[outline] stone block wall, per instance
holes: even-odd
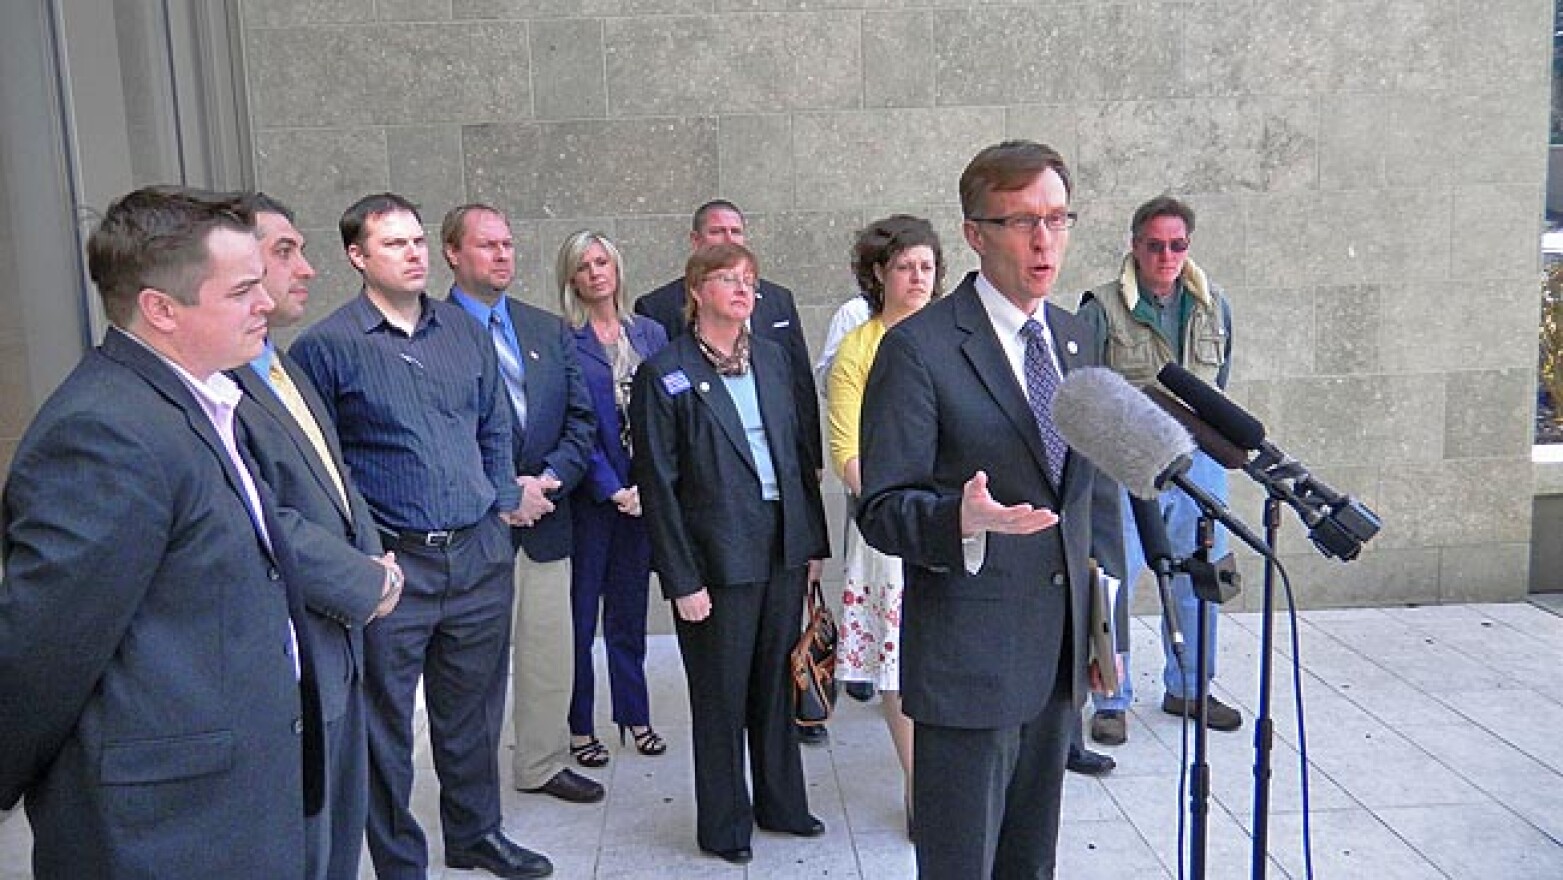
[[[745,207],[764,274],[794,288],[816,349],[831,312],[853,292],[847,254],[854,229],[894,210],[925,214],[942,230],[953,279],[976,263],[959,235],[957,175],[975,150],[1009,136],[1050,141],[1072,162],[1081,217],[1059,292],[1064,303],[1116,272],[1133,207],[1166,190],[1189,200],[1200,214],[1194,256],[1232,296],[1237,322],[1233,394],[1265,421],[1273,438],[1333,486],[1368,502],[1385,519],[1384,533],[1350,566],[1320,559],[1289,513],[1282,540],[1302,601],[1310,606],[1516,598],[1526,590],[1532,485],[1529,446],[1537,313],[1537,237],[1546,161],[1551,5],[1541,0],[1187,0],[1183,2],[971,2],[917,0],[244,0],[242,42],[259,185],[298,208],[321,275],[311,313],[322,314],[356,292],[333,227],[342,207],[369,190],[396,189],[422,204],[433,237],[444,209],[471,198],[495,202],[514,218],[526,299],[555,308],[553,256],[566,233],[586,225],[606,230],[626,253],[628,288],[641,293],[680,271],[691,208],[718,195]],[[1262,498],[1245,484],[1234,491],[1233,509],[1257,524]],[[1257,569],[1243,602],[1257,602]]]

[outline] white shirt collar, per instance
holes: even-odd
[[[132,332],[118,328],[111,328],[117,330],[155,355],[174,371],[179,378],[188,386],[208,413],[224,408],[230,411],[236,406],[242,397],[242,391],[236,383],[222,371],[215,372],[203,383],[186,369]]]
[[[1027,319],[1035,319],[1042,327],[1044,331],[1048,331],[1045,303],[1039,303],[1033,314],[1025,313],[1006,297],[983,275],[979,272],[976,279],[975,286],[985,310],[1001,338],[1006,336],[1020,338],[1021,329]]]
[[[1005,296],[984,276],[979,271],[974,284],[980,301],[992,325],[998,340],[1022,389],[1026,387],[1025,372],[1025,340],[1020,331],[1027,320],[1034,319],[1041,325],[1044,337],[1048,342],[1047,351],[1057,371],[1062,375],[1061,365],[1054,347],[1046,318],[1045,303],[1039,303],[1033,314],[1027,315]]]

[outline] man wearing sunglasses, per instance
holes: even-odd
[[[1132,252],[1125,257],[1119,278],[1085,293],[1077,314],[1093,327],[1101,360],[1136,386],[1150,384],[1164,365],[1174,361],[1208,383],[1224,388],[1229,377],[1231,346],[1231,306],[1224,294],[1189,257],[1195,222],[1194,210],[1179,200],[1163,194],[1138,207],[1130,224]],[[1185,667],[1181,669],[1169,643],[1164,638],[1164,713],[1197,718],[1196,693],[1196,664],[1200,649],[1206,651],[1208,676],[1214,677],[1217,605],[1207,607],[1206,645],[1199,645],[1197,635],[1197,604],[1188,575],[1178,575],[1173,582],[1177,612],[1186,641]],[[1095,710],[1090,735],[1098,743],[1115,746],[1127,740],[1126,713],[1133,696],[1128,654],[1124,655],[1123,689],[1112,697],[1093,692]],[[1198,508],[1182,491],[1169,488],[1158,500],[1173,552],[1181,557],[1194,553]],[[1130,601],[1132,585],[1146,567],[1128,503],[1122,510],[1127,574],[1122,601]],[[1226,470],[1198,451],[1189,476],[1215,498],[1226,498]],[[1212,696],[1207,697],[1209,725],[1215,730],[1232,731],[1242,726],[1241,713]],[[1226,553],[1226,533],[1217,525],[1212,559]]]

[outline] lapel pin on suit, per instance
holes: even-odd
[[[539,354],[534,350],[529,350],[528,355],[532,360],[536,361],[540,360]]]
[[[709,383],[705,381],[701,381],[699,384],[698,389],[701,393],[705,393],[709,392],[710,388]]]
[[[1070,355],[1074,355],[1078,354],[1079,348],[1078,344],[1073,340],[1067,340],[1065,346],[1067,351]]]

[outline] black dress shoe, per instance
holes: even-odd
[[[522,790],[530,793],[547,794],[568,802],[577,803],[594,803],[602,800],[606,794],[602,784],[566,768],[562,770],[541,787]]]
[[[445,856],[446,867],[464,870],[481,869],[502,878],[540,878],[550,876],[553,872],[553,865],[547,857],[519,846],[507,838],[499,831],[494,831],[482,838],[470,847],[461,849],[447,849]]]
[[[1096,752],[1071,746],[1066,763],[1066,770],[1088,776],[1102,776],[1112,771],[1116,766],[1115,760],[1110,756]]]
[[[843,689],[849,697],[860,702],[866,703],[872,700],[875,694],[875,687],[872,682],[854,681],[845,684]]]
[[[804,745],[823,745],[828,743],[828,731],[824,725],[815,725],[809,726],[797,725],[796,727],[800,743]]]
[[[773,827],[758,823],[757,825],[764,830],[780,833],[790,834],[797,837],[812,838],[821,836],[826,832],[826,827],[822,820],[810,815],[807,819],[806,824],[799,828],[787,828]]]
[[[703,851],[732,864],[749,864],[753,858],[752,848],[746,846],[731,849],[721,850],[702,848]]]

